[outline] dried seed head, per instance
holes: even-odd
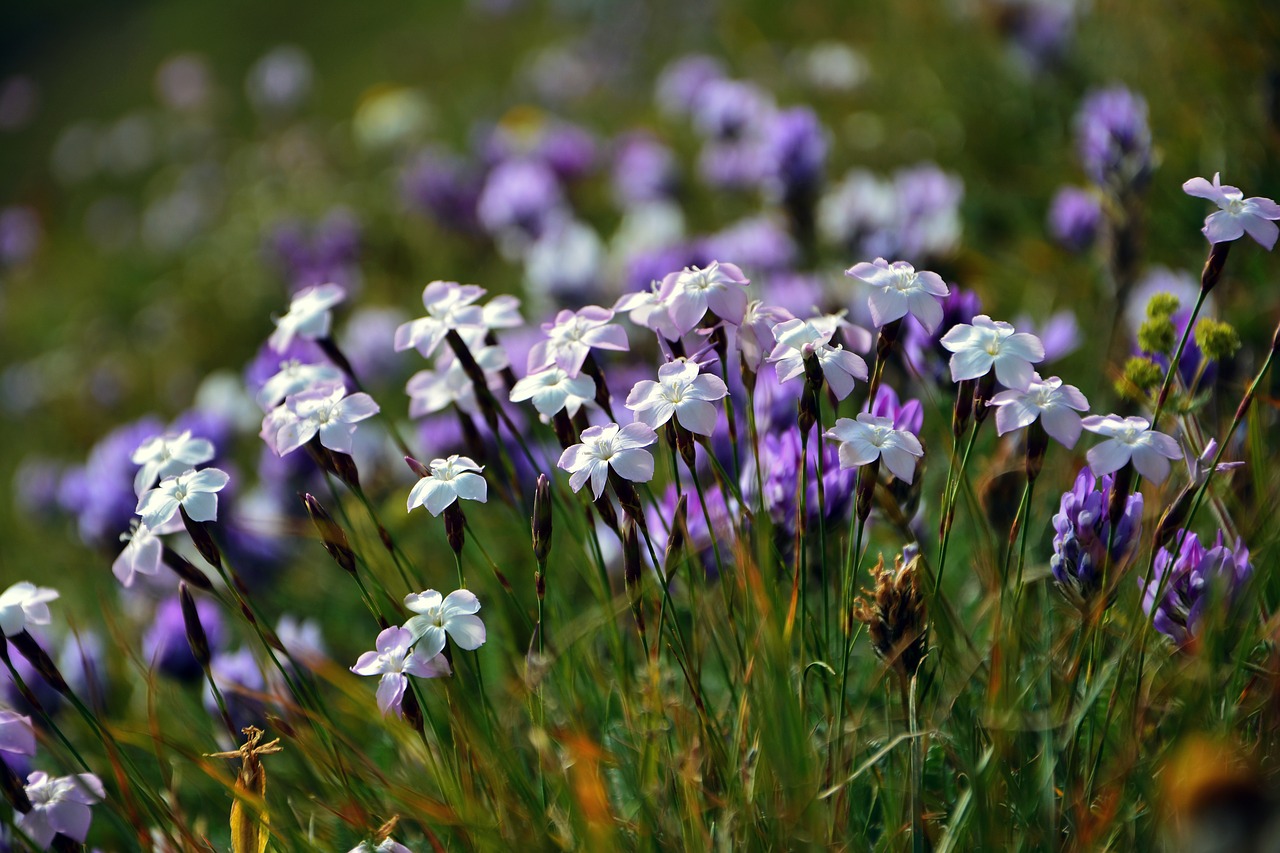
[[[340,567],[351,574],[356,574],[355,557],[345,533],[314,496],[308,493],[302,497],[309,515],[321,538],[322,545]]]
[[[533,514],[531,521],[533,551],[539,565],[545,565],[550,550],[553,530],[551,484],[549,478],[544,474],[540,474],[535,487]]]
[[[903,677],[909,679],[915,675],[927,652],[927,626],[924,600],[922,596],[918,555],[904,563],[902,556],[896,556],[893,569],[885,569],[882,555],[871,571],[875,589],[863,591],[867,597],[861,597],[854,602],[853,618],[867,624],[874,650]]]

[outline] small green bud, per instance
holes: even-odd
[[[1146,312],[1149,319],[1168,319],[1180,308],[1181,304],[1179,299],[1171,293],[1161,292],[1152,296],[1147,305]]]
[[[1241,342],[1238,332],[1230,324],[1205,317],[1197,323],[1195,330],[1196,343],[1206,358],[1212,361],[1223,361],[1234,356],[1241,346]]]
[[[1132,357],[1126,362],[1123,376],[1116,384],[1117,393],[1124,397],[1136,400],[1141,400],[1142,396],[1152,391],[1161,384],[1163,377],[1163,369],[1156,363],[1150,359],[1141,357]]]
[[[1176,341],[1177,333],[1170,319],[1166,316],[1147,319],[1143,322],[1138,331],[1138,340],[1139,348],[1144,352],[1155,354],[1169,354],[1173,349]]]

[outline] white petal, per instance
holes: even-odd
[[[1132,454],[1131,448],[1119,441],[1113,439],[1109,439],[1089,449],[1086,455],[1091,471],[1098,477],[1113,473],[1129,462]]]
[[[473,650],[484,644],[486,637],[486,632],[484,624],[478,616],[466,614],[459,614],[448,619],[444,625],[448,633],[459,647],[465,650]]]

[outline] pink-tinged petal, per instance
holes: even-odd
[[[591,486],[594,497],[597,501],[600,499],[607,483],[608,465],[603,463],[597,463],[592,468],[590,474]]]
[[[384,716],[389,714],[393,710],[400,714],[402,700],[408,683],[404,675],[399,673],[386,673],[382,677],[377,690],[377,702],[379,709]]]
[[[886,268],[867,262],[860,262],[845,271],[845,275],[856,278],[878,287],[882,287],[886,284],[884,280],[891,276],[891,272]]]
[[[619,475],[632,482],[647,482],[653,478],[655,463],[652,454],[642,449],[625,449],[616,453],[611,461],[612,466]]]
[[[1263,218],[1250,216],[1243,219],[1243,227],[1248,234],[1263,247],[1269,251],[1273,249],[1280,234],[1280,228],[1273,222]]]
[[[838,400],[843,400],[851,394],[855,386],[855,381],[849,374],[838,366],[833,364],[823,363],[823,374],[829,388]]]
[[[104,786],[98,776],[92,773],[80,773],[73,776],[74,784],[66,796],[69,800],[86,805],[91,805],[102,801],[106,795]],[[85,835],[81,834],[78,840],[82,841]]]
[[[1184,193],[1194,197],[1204,198],[1222,206],[1226,204],[1226,198],[1221,188],[1212,184],[1203,177],[1196,177],[1186,181],[1182,186]]]
[[[616,434],[615,445],[619,450],[646,447],[654,443],[657,439],[656,433],[644,423],[634,422],[621,428]]]
[[[368,651],[361,654],[355,665],[351,667],[351,671],[356,674],[364,676],[369,676],[381,674],[381,668],[378,663],[379,655],[377,651]]]
[[[867,440],[864,436],[859,436],[843,442],[838,449],[839,460],[841,468],[855,468],[869,463],[880,457],[880,449]]]
[[[1257,197],[1246,199],[1244,207],[1245,211],[1270,220],[1280,219],[1280,204],[1269,198]]]
[[[675,409],[680,424],[693,433],[705,436],[711,436],[714,431],[717,420],[717,410],[711,403],[694,399],[687,399]]]
[[[1018,357],[1009,358],[1002,356],[995,359],[995,372],[997,380],[1004,386],[1021,391],[1026,391],[1035,377],[1035,371],[1026,361]]]
[[[151,528],[155,529],[174,517],[178,510],[178,501],[168,494],[158,489],[153,489],[144,494],[138,503],[137,512],[142,518],[142,522]]]
[[[839,365],[840,369],[847,373],[853,378],[864,381],[868,380],[868,368],[866,362],[857,354],[844,349],[839,349],[826,356],[824,360],[824,371],[827,364],[832,363]]]
[[[1113,473],[1121,468],[1131,460],[1131,448],[1119,441],[1113,439],[1109,439],[1089,449],[1086,455],[1089,466],[1094,475],[1098,477]]]
[[[901,318],[907,314],[909,302],[904,294],[892,288],[882,288],[874,291],[867,297],[873,324],[878,328],[882,327],[888,323]]]
[[[1132,461],[1135,469],[1145,478],[1158,485],[1164,482],[1170,471],[1170,464],[1168,459],[1153,447],[1144,443],[1140,443],[1133,448]]]
[[[740,325],[744,316],[748,300],[747,292],[736,284],[712,289],[708,295],[708,307],[722,319],[734,325]]]
[[[1073,449],[1082,431],[1080,416],[1068,408],[1058,407],[1044,412],[1041,417],[1041,421],[1046,433],[1062,444],[1066,448]]]
[[[599,467],[599,463],[590,462],[571,472],[570,481],[570,486],[574,492],[578,492],[592,475],[595,469]]]
[[[891,435],[886,443],[886,446],[903,449],[902,450],[915,457],[922,457],[924,453],[924,449],[919,440],[914,434],[907,431],[897,431]]]
[[[416,650],[407,657],[402,672],[421,678],[435,678],[449,675],[451,670],[447,660],[439,654],[429,658],[425,657]]]
[[[848,441],[859,435],[864,434],[864,430],[852,419],[842,417],[837,419],[834,425],[823,434],[825,436],[837,441]]]
[[[932,334],[943,320],[944,314],[942,306],[936,297],[926,292],[917,292],[910,293],[907,299],[909,311],[919,321],[926,331]]]
[[[1202,231],[1208,240],[1214,244],[1233,241],[1244,235],[1244,227],[1239,218],[1235,217],[1225,211],[1219,211],[1208,217]]]
[[[1002,341],[1000,347],[1002,356],[1013,356],[1032,363],[1038,363],[1044,360],[1045,354],[1043,344],[1037,336],[1027,333],[1014,333]]]
[[[486,640],[486,630],[482,621],[478,616],[467,614],[462,614],[449,618],[445,626],[449,635],[459,647],[465,650],[473,650],[484,644]]]
[[[664,399],[658,401],[649,408],[635,409],[637,420],[655,430],[669,421],[676,410],[675,405]]]
[[[483,503],[487,502],[487,482],[481,475],[473,473],[462,473],[455,477],[453,482],[456,493],[461,498]]]
[[[30,718],[11,711],[0,711],[0,752],[22,755],[34,755],[36,746],[34,731]]]
[[[893,473],[895,477],[909,484],[913,481],[916,458],[909,453],[902,449],[886,445],[881,450],[880,457],[884,465]]]
[[[571,472],[579,469],[583,462],[583,457],[585,453],[585,447],[581,444],[577,444],[566,448],[562,453],[556,466],[562,469]]]
[[[1079,389],[1074,386],[1068,385],[1063,385],[1060,389],[1062,404],[1080,412],[1088,411],[1090,405],[1086,397]]]
[[[317,433],[317,426],[310,420],[305,421],[295,418],[281,426],[275,437],[276,450],[278,455],[283,456],[298,449],[312,438]]]
[[[1158,454],[1169,459],[1182,459],[1181,449],[1175,440],[1168,435],[1160,432],[1153,431],[1147,433],[1141,443],[1152,448]]]
[[[229,474],[217,468],[206,468],[187,478],[186,483],[189,490],[203,492],[217,492],[224,488],[230,481]]]
[[[217,498],[213,493],[197,492],[188,494],[183,506],[187,514],[193,521],[204,522],[215,521],[217,516]]]
[[[944,297],[950,294],[949,288],[941,276],[934,272],[928,271],[919,271],[917,274],[919,285],[928,293],[936,297]]]
[[[470,590],[463,588],[450,593],[444,600],[441,606],[441,614],[447,618],[457,615],[464,615],[477,613],[481,609],[481,605],[477,597]]]
[[[984,350],[976,349],[964,349],[954,352],[949,363],[953,383],[980,377],[989,372],[995,359]]]
[[[51,818],[47,809],[35,809],[25,814],[18,813],[16,820],[17,826],[27,835],[42,849],[48,849],[57,831],[50,822]]]
[[[1033,423],[1040,413],[1039,409],[1025,401],[1021,396],[1007,401],[999,406],[996,412],[997,433],[1002,436],[1008,433],[1025,427]],[[991,402],[995,403],[994,397]]]
[[[92,813],[88,805],[70,799],[71,793],[68,793],[68,799],[48,807],[50,821],[62,835],[81,843],[85,840],[91,823]]]

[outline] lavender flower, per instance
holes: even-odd
[[[672,116],[681,116],[691,113],[706,87],[713,82],[724,78],[724,67],[718,60],[705,55],[691,54],[672,61],[661,72],[657,80],[655,98],[661,110]]]
[[[1103,225],[1103,213],[1099,199],[1088,190],[1068,186],[1060,189],[1051,202],[1047,218],[1047,225],[1050,236],[1063,247],[1074,252],[1082,252],[1092,247],[1098,241]]]
[[[1153,626],[1179,646],[1184,646],[1197,636],[1207,605],[1213,601],[1214,585],[1220,585],[1218,592],[1229,607],[1252,572],[1248,550],[1240,538],[1230,547],[1224,545],[1223,531],[1218,531],[1214,545],[1206,549],[1195,533],[1183,530],[1173,536],[1173,541],[1182,543],[1176,556],[1166,548],[1161,548],[1155,557],[1152,581],[1143,587],[1143,606],[1148,615],[1153,615]],[[1162,586],[1163,594],[1158,604],[1154,599]]]
[[[101,801],[106,794],[100,778],[90,772],[64,777],[52,777],[43,772],[36,771],[29,774],[25,790],[32,807],[30,811],[16,815],[16,826],[43,849],[48,849],[57,834],[82,844],[87,836],[92,817],[90,806]]]
[[[641,204],[668,199],[674,194],[678,177],[676,156],[670,148],[647,133],[639,132],[624,136],[618,140],[612,168],[612,184],[615,201],[620,207],[627,208]]]
[[[59,502],[63,509],[77,516],[81,538],[88,544],[110,546],[116,542],[120,533],[128,528],[138,500],[132,485],[137,468],[131,460],[132,453],[145,440],[164,431],[165,425],[151,416],[112,430],[94,446],[84,466],[67,472],[59,487]]]
[[[180,600],[176,595],[161,601],[156,607],[153,622],[141,639],[144,660],[168,677],[183,681],[193,681],[202,675],[201,666],[192,653],[187,637]],[[196,608],[210,648],[216,655],[226,646],[227,632],[220,608],[207,598],[196,598]]]
[[[1273,249],[1280,233],[1280,228],[1274,221],[1280,219],[1280,205],[1268,198],[1257,197],[1245,198],[1237,187],[1220,185],[1220,173],[1215,173],[1212,184],[1201,177],[1190,179],[1183,184],[1183,189],[1187,194],[1213,201],[1220,209],[1208,217],[1202,231],[1212,244],[1234,241],[1248,233],[1255,241],[1268,250]]]
[[[794,537],[798,478],[801,461],[801,436],[792,411],[791,423],[787,428],[762,434],[759,453],[761,476],[757,476],[754,458],[749,456],[741,477],[744,499],[753,504],[756,495],[760,494],[772,522],[790,538]],[[807,467],[805,506],[808,523],[812,524],[822,519],[818,498],[817,470],[818,452],[822,453],[826,522],[838,522],[848,516],[858,475],[857,469],[841,468],[838,446],[833,443],[810,441],[805,462]]]
[[[1144,182],[1151,168],[1152,141],[1147,119],[1147,105],[1144,99],[1123,86],[1092,91],[1082,103],[1075,117],[1075,128],[1078,154],[1086,175],[1099,186],[1125,186]]]
[[[1100,586],[1106,558],[1107,544],[1111,534],[1108,510],[1113,481],[1110,475],[1097,478],[1087,466],[1077,476],[1071,490],[1062,495],[1058,513],[1053,516],[1054,538],[1050,568],[1059,584],[1081,600],[1087,600]],[[1114,571],[1138,544],[1141,534],[1143,498],[1139,491],[1129,495],[1112,541],[1111,562]]]
[[[448,662],[438,654],[438,649],[433,653],[420,653],[410,647],[417,638],[407,628],[389,627],[382,631],[376,639],[375,650],[363,653],[351,669],[354,673],[365,676],[376,675],[380,676],[377,698],[379,710],[385,715],[394,711],[397,715],[402,714],[402,702],[408,686],[408,674],[421,678],[432,678],[446,675],[450,672]]]
[[[441,227],[466,234],[475,233],[480,229],[477,208],[482,186],[479,172],[463,159],[443,151],[428,149],[419,153],[402,174],[400,185],[401,195],[412,209],[429,217]]]
[[[766,186],[777,198],[787,200],[814,194],[821,182],[828,151],[827,132],[812,109],[805,107],[797,107],[775,113],[768,122],[763,151]]]
[[[525,245],[541,236],[551,224],[565,216],[563,193],[555,173],[543,163],[527,160],[512,160],[500,164],[489,173],[477,202],[477,215],[481,224],[490,235],[506,241],[517,247]]]
[[[0,269],[20,266],[32,258],[39,246],[42,232],[39,220],[36,214],[31,208],[15,206],[0,209]]]

